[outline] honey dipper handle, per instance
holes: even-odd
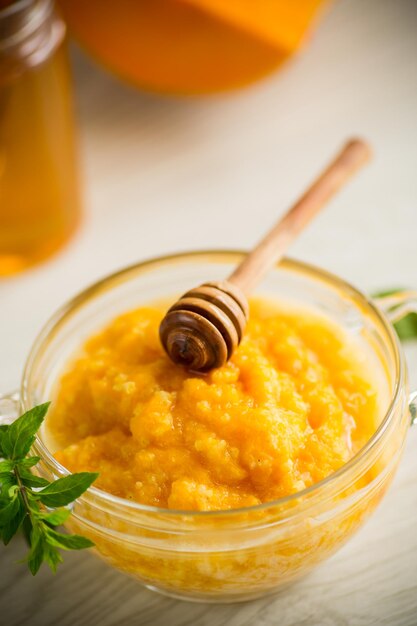
[[[330,199],[350,178],[357,171],[370,159],[371,153],[370,147],[363,141],[359,139],[351,139],[319,177],[307,190],[304,194],[290,209],[284,216],[265,236],[229,277],[228,281],[240,288],[243,292],[248,293],[262,278],[266,272],[278,262],[292,242],[310,221],[324,206]]]

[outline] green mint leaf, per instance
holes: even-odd
[[[40,457],[28,456],[37,432],[45,417],[49,403],[34,407],[10,425],[0,425],[0,538],[6,545],[21,527],[30,549],[26,561],[33,576],[37,573],[43,562],[47,563],[54,573],[62,560],[59,550],[78,550],[94,546],[93,542],[81,536],[59,533],[53,528],[65,522],[71,514],[70,510],[63,507],[79,497],[97,478],[98,474],[85,472],[64,477],[51,483],[44,478],[33,473],[31,469],[40,461]],[[45,507],[59,508],[53,511],[45,511]]]
[[[36,433],[43,421],[50,403],[46,403],[34,407],[30,410],[21,416],[11,424],[3,434],[1,443],[3,452],[5,456],[12,460],[22,458],[26,456],[33,444]]]
[[[71,514],[70,510],[65,508],[61,508],[49,513],[42,513],[41,516],[43,520],[52,526],[58,526],[64,523],[68,518]]]
[[[7,425],[2,424],[1,426],[0,424],[0,458],[5,456],[3,451],[2,442],[4,436],[7,431],[9,426]]]
[[[393,324],[396,331],[401,341],[406,341],[414,339],[417,339],[417,313],[411,312],[403,318],[397,322]],[[373,297],[377,298],[381,297],[382,298],[386,296],[394,295],[403,291],[403,288],[396,288],[379,292],[373,294]]]
[[[56,573],[57,568],[59,564],[63,562],[63,559],[57,548],[48,544],[45,544],[44,551],[44,560],[46,561],[53,573]]]
[[[28,556],[27,560],[29,568],[33,576],[37,573],[44,559],[46,542],[43,535],[35,525],[31,531],[30,540],[31,549]]]
[[[23,520],[22,527],[22,531],[26,541],[29,547],[31,545],[30,540],[31,542],[31,535],[33,527],[32,522],[29,515],[26,515],[24,519]]]
[[[86,491],[98,476],[97,473],[80,472],[58,479],[37,493],[38,497],[43,504],[49,507],[59,507],[67,505],[76,499]]]
[[[7,493],[9,498],[14,498],[16,495],[20,490],[19,485],[18,485],[14,483],[11,487],[10,486]]]
[[[0,502],[0,527],[2,527],[9,523],[16,515],[18,513],[20,505],[20,499],[16,496],[7,503]]]
[[[86,538],[81,536],[72,534],[72,535],[60,533],[56,531],[51,529],[47,529],[46,534],[47,542],[51,545],[66,550],[78,550],[87,548],[95,546],[93,542]]]
[[[0,461],[0,474],[7,473],[13,471],[15,465],[14,461],[8,460],[2,460],[4,461]]]
[[[417,338],[417,313],[410,313],[402,319],[394,323],[395,329],[401,341],[406,341],[411,340]]]
[[[40,461],[40,457],[36,456],[31,456],[33,457],[28,457],[19,461],[19,465],[20,467],[24,467],[28,469],[33,467]]]
[[[20,501],[19,508],[16,514],[5,526],[1,528],[1,532],[2,538],[4,545],[7,545],[13,537],[18,531],[22,523],[26,516],[26,511],[24,506]]]
[[[49,481],[41,477],[31,473],[30,471],[24,468],[19,468],[19,474],[22,482],[25,486],[29,487],[33,487],[37,488],[44,487],[50,484]]]
[[[379,290],[371,294],[372,299],[373,298],[383,298],[389,296],[394,295],[401,292],[405,290],[405,288],[401,287],[397,287],[393,288],[393,287],[389,289]]]
[[[10,473],[2,473],[4,474],[0,474],[0,482],[1,494],[7,496],[8,499],[9,497],[9,491],[12,487],[16,485],[16,478],[14,474]]]

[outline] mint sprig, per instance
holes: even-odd
[[[417,313],[413,312],[410,312],[401,319],[395,322],[393,325],[401,341],[403,342],[417,339]],[[382,298],[400,293],[405,290],[402,288],[394,288],[373,293],[371,297],[378,298]]]
[[[26,561],[32,574],[36,574],[43,562],[47,563],[54,573],[63,559],[59,550],[76,550],[92,547],[94,543],[87,538],[77,535],[71,535],[58,532],[55,527],[65,522],[72,512],[65,507],[83,494],[99,475],[85,472],[69,475],[51,482],[32,473],[32,468],[40,461],[40,457],[28,456],[35,439],[36,433],[42,424],[50,403],[45,403],[31,409],[9,425],[0,425],[0,538],[6,546],[21,528],[30,547]]]

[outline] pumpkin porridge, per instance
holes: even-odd
[[[287,310],[272,302],[259,299],[250,302],[250,319],[242,342],[228,363],[207,375],[194,374],[172,363],[161,347],[158,332],[165,307],[147,307],[128,312],[118,317],[88,341],[61,378],[48,420],[48,429],[55,445],[55,458],[72,472],[99,471],[95,486],[118,496],[144,504],[173,509],[204,511],[232,509],[271,501],[309,487],[339,469],[359,450],[375,431],[379,418],[376,388],[366,371],[359,352],[342,330],[327,319],[305,310]]]

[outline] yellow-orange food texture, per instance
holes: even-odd
[[[218,510],[253,505],[294,493],[324,478],[342,466],[369,438],[377,426],[377,394],[374,386],[367,378],[356,352],[343,332],[326,320],[303,312],[283,311],[270,303],[251,301],[251,317],[242,343],[228,364],[206,375],[194,375],[171,363],[160,345],[158,327],[163,315],[163,308],[154,307],[142,308],[123,314],[87,342],[81,355],[71,363],[61,379],[48,421],[49,432],[58,445],[57,460],[72,471],[99,471],[97,487],[121,497],[154,506],[192,510]]]

